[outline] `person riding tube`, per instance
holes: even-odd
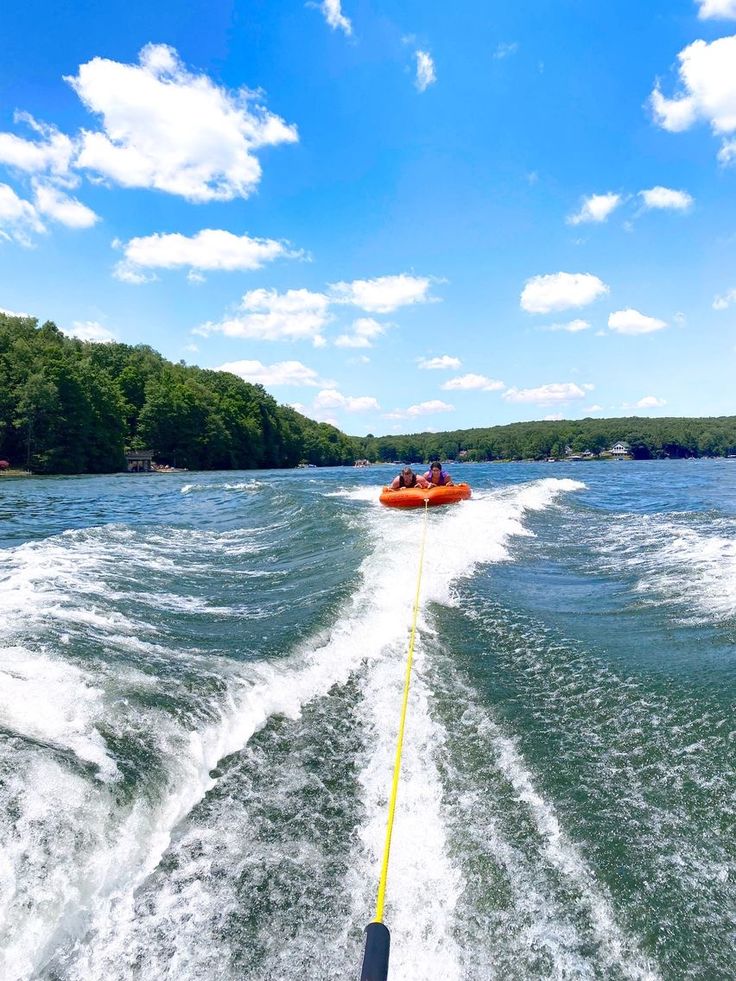
[[[422,488],[426,488],[430,485],[425,477],[414,473],[411,467],[407,465],[403,469],[400,474],[395,477],[390,486],[390,489],[396,491],[406,488],[418,487]]]
[[[426,480],[429,486],[454,486],[452,478],[442,467],[439,461],[433,461],[430,465],[430,469],[424,475],[424,480]]]

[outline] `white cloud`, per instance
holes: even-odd
[[[586,305],[609,292],[609,287],[596,276],[589,273],[572,274],[564,272],[554,274],[538,275],[527,280],[521,295],[520,304],[525,311],[533,313],[547,313]]]
[[[649,209],[668,209],[686,211],[693,205],[694,200],[690,194],[684,191],[666,188],[662,186],[656,186],[650,189],[640,191],[639,195],[643,198],[645,207]]]
[[[15,112],[14,121],[25,123],[42,138],[36,141],[27,140],[10,133],[0,133],[0,162],[21,171],[32,174],[49,172],[59,177],[67,177],[75,150],[74,140],[59,131],[56,127],[37,122],[32,116],[26,113]]]
[[[34,182],[35,202],[37,211],[57,222],[71,228],[90,228],[99,220],[99,216],[91,209],[76,199],[66,194],[53,184]]]
[[[720,150],[717,156],[720,163],[726,166],[736,162],[736,140],[730,140],[728,141],[724,141]]]
[[[328,312],[329,298],[321,293],[315,293],[305,289],[289,290],[284,293],[260,288],[245,293],[239,306],[240,314],[216,323],[208,322],[195,329],[194,333],[207,336],[213,333],[220,333],[230,337],[272,341],[281,340],[311,340],[315,346],[323,346],[325,342],[321,332],[329,318]]]
[[[192,270],[250,271],[259,269],[266,263],[280,257],[300,257],[301,253],[290,250],[287,243],[268,239],[252,238],[246,235],[239,236],[223,230],[205,229],[190,237],[179,233],[167,234],[158,233],[149,236],[132,238],[124,247],[124,258],[116,267],[115,274],[117,278],[130,282],[129,274],[144,275],[143,270],[155,268],[164,269],[188,267]]]
[[[415,53],[416,61],[416,74],[415,85],[419,92],[424,92],[432,84],[436,82],[436,73],[433,59],[429,53],[418,49]]]
[[[346,396],[333,387],[319,392],[314,401],[314,407],[319,410],[326,409],[342,409],[349,412],[378,411],[381,407],[375,398],[368,396]]]
[[[458,369],[462,363],[460,359],[449,355],[444,355],[428,359],[424,358],[418,360],[418,368],[426,370],[453,369]]]
[[[551,404],[568,402],[575,399],[585,398],[587,393],[593,386],[587,385],[581,387],[574,383],[551,383],[535,388],[526,389],[510,388],[503,395],[504,400],[514,403],[533,403],[541,406]]]
[[[89,111],[101,117],[103,131],[82,131],[76,165],[126,187],[154,188],[197,202],[248,197],[260,180],[261,168],[255,152],[265,146],[298,141],[297,130],[256,102],[254,94],[243,89],[232,93],[216,85],[205,75],[193,75],[183,66],[175,49],[163,44],[149,44],[141,50],[138,65],[125,64],[98,57],[80,66],[78,75],[66,77]]]
[[[31,316],[29,313],[12,311],[4,308],[0,308],[0,314],[10,317],[26,318],[30,318]]]
[[[634,407],[642,409],[653,408],[657,408],[666,405],[666,400],[651,395],[642,398],[636,402]]]
[[[339,29],[349,36],[352,34],[352,25],[350,20],[342,13],[341,4],[341,0],[324,0],[318,5],[324,17],[327,24],[334,30]]]
[[[380,277],[370,280],[355,280],[351,282],[340,282],[329,285],[333,303],[353,305],[371,313],[390,313],[403,306],[431,301],[428,295],[430,284],[430,278],[401,274]]]
[[[339,347],[358,348],[365,348],[372,347],[372,341],[386,331],[386,325],[379,322],[372,318],[358,318],[353,322],[353,334],[343,334],[337,337],[334,344]]]
[[[497,46],[492,56],[494,60],[500,60],[515,54],[519,48],[518,42],[500,42]]]
[[[565,416],[561,413],[555,413],[553,414],[547,415],[543,417],[544,421],[561,421]]]
[[[610,314],[608,321],[609,329],[619,333],[629,335],[636,335],[654,332],[667,327],[667,323],[660,319],[645,315],[632,308],[628,308]]]
[[[591,405],[583,408],[582,412],[589,413],[596,413],[604,410],[602,405],[596,404]]]
[[[0,183],[0,240],[4,239],[8,241],[13,240],[26,247],[31,246],[31,233],[42,233],[46,231],[44,224],[40,219],[36,208],[29,202],[19,197],[9,185]]]
[[[726,293],[715,297],[713,303],[713,309],[718,310],[726,310],[731,304],[736,303],[736,288],[727,291]]]
[[[580,332],[591,328],[591,323],[583,319],[575,319],[565,323],[555,323],[542,328],[543,330],[556,332],[559,331],[574,333]]]
[[[441,400],[429,400],[424,402],[410,406],[406,411],[406,415],[414,417],[439,412],[450,412],[455,410],[453,405],[447,403]]]
[[[495,391],[502,390],[506,385],[501,381],[489,378],[480,374],[469,373],[449,380],[442,384],[441,388],[444,390],[472,390]]]
[[[63,331],[67,335],[87,342],[100,343],[113,343],[117,341],[116,337],[112,332],[95,321],[75,321],[71,328]]]
[[[736,35],[717,39],[710,43],[698,39],[678,53],[679,73],[682,91],[671,99],[663,95],[658,82],[651,94],[650,100],[656,123],[670,132],[683,132],[699,120],[708,121],[714,133],[724,136],[736,131]],[[730,163],[736,156],[736,144],[724,140],[719,157],[722,163]]]
[[[595,194],[583,199],[580,210],[576,213],[567,217],[567,223],[573,225],[592,222],[604,222],[613,211],[622,201],[622,195],[610,192],[603,194]]]
[[[736,0],[696,0],[699,5],[698,15],[700,19],[736,19]]]
[[[287,361],[266,365],[256,360],[242,360],[223,364],[216,370],[232,373],[253,384],[260,384],[266,387],[277,386],[309,386],[318,387],[329,383],[319,378],[316,371],[297,361]]]

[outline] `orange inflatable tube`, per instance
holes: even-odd
[[[471,498],[471,488],[466,482],[447,486],[435,486],[428,488],[413,487],[394,490],[388,487],[384,487],[379,499],[381,503],[389,507],[404,508],[423,507],[426,500],[430,506],[459,502]]]

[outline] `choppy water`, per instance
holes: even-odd
[[[423,515],[381,509],[376,495],[390,471],[376,469],[9,480],[0,482],[0,977],[6,980],[227,979],[294,981],[356,977],[364,926],[372,916]],[[487,465],[454,468],[475,487],[473,501],[430,512],[416,663],[386,911],[392,934],[391,978],[395,981],[733,978],[736,925],[735,723],[736,653],[736,461],[649,464]]]

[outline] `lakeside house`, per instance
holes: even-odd
[[[135,451],[126,451],[125,455],[127,471],[131,473],[148,472],[152,472],[154,468],[152,463],[153,459],[153,450],[137,450]]]
[[[623,441],[617,441],[608,451],[613,457],[621,457],[630,455],[630,445]]]

